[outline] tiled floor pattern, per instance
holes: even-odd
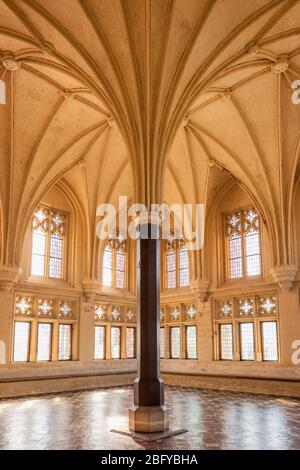
[[[204,390],[173,388],[166,388],[166,401],[170,408],[171,428],[186,427],[190,432],[153,443],[143,443],[135,441],[130,437],[110,433],[111,428],[127,428],[127,409],[132,401],[132,387],[116,388],[51,395],[39,397],[5,400],[0,400],[0,449],[151,449],[300,449],[300,400],[290,399]]]

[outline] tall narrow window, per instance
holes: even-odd
[[[229,239],[229,276],[231,279],[238,278],[242,277],[243,273],[242,254],[242,247],[241,226],[240,219],[241,215],[239,211],[231,217],[230,221],[234,229],[231,233]]]
[[[269,321],[267,322],[262,322],[261,325],[262,340],[263,360],[266,361],[278,361],[278,350],[277,327],[277,321]]]
[[[172,235],[166,243],[166,287],[169,289],[179,287],[185,287],[189,285],[189,262],[188,251],[183,239],[177,239]]]
[[[174,252],[169,252],[166,257],[167,267],[167,288],[175,288],[176,286],[176,253]]]
[[[113,262],[113,253],[112,248],[108,247],[104,250],[103,263],[103,285],[106,286],[112,286],[112,282]]]
[[[13,358],[14,362],[27,362],[29,359],[29,352],[30,330],[30,322],[21,322],[17,321],[19,322],[15,322],[14,337],[14,351]]]
[[[51,359],[51,348],[52,324],[50,323],[38,323],[38,334],[37,357],[37,361],[50,361]]]
[[[160,358],[164,358],[165,356],[165,329],[166,328],[162,327],[160,329]]]
[[[125,286],[125,253],[121,250],[117,250],[119,251],[116,251],[116,288],[124,288]]]
[[[187,358],[190,359],[196,359],[197,357],[197,330],[196,326],[187,326],[186,329],[186,340]]]
[[[242,322],[244,323],[240,323],[240,338],[241,356],[241,360],[252,361],[255,359],[254,335],[254,326],[252,322],[246,323]]]
[[[31,274],[40,276],[44,276],[45,272],[46,244],[46,232],[43,232],[40,227],[33,230],[32,245],[32,257],[31,270]]]
[[[261,271],[260,246],[259,221],[258,216],[255,210],[251,209],[243,212],[244,222],[245,244],[246,268],[246,272],[247,276],[253,276],[260,275]]]
[[[58,360],[70,360],[71,358],[71,332],[72,326],[69,324],[59,324],[58,348]]]
[[[126,330],[126,352],[127,358],[134,358],[135,356],[135,328],[131,327],[127,327]]]
[[[228,323],[229,324],[220,324],[220,359],[223,360],[232,360],[233,358],[233,339],[232,324]]]
[[[51,209],[44,207],[40,207],[34,214],[33,218],[32,233],[32,246],[31,269],[31,274],[33,275],[50,277],[59,279],[63,277],[63,257],[64,249],[65,227],[65,222],[66,216],[62,212],[55,209]]]
[[[255,209],[252,208],[248,210],[240,210],[226,217],[226,224],[227,251],[228,263],[228,275],[229,279],[241,278],[247,276],[259,276],[261,273],[261,261],[260,238],[260,227],[258,214]]]
[[[104,251],[103,260],[103,285],[109,287],[113,287],[121,289],[124,289],[126,284],[126,261],[127,241],[120,236],[116,238],[109,239],[106,247]]]
[[[180,358],[180,327],[172,327],[170,328],[171,336],[171,358]]]
[[[94,358],[97,359],[104,359],[105,357],[105,327],[103,326],[95,326],[95,351]]]
[[[4,81],[2,80],[0,80],[0,105],[5,105],[6,103],[6,85]]]
[[[120,357],[120,348],[121,332],[120,327],[111,327],[111,355],[112,359],[119,359]]]
[[[179,285],[183,287],[184,286],[188,286],[189,284],[189,270],[188,253],[187,248],[184,246],[183,248],[179,250]]]

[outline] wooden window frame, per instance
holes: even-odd
[[[262,250],[262,231],[261,218],[256,208],[251,205],[246,207],[238,208],[234,210],[223,213],[222,220],[223,232],[225,239],[224,238],[225,266],[225,278],[227,281],[234,282],[244,280],[251,280],[260,279],[263,277]],[[246,237],[246,233],[243,226],[244,217],[244,213],[252,209],[256,212],[259,222],[258,234],[259,242],[259,250],[260,270],[260,274],[252,275],[247,275],[247,270]],[[226,232],[226,218],[233,215],[240,211],[241,213],[241,252],[242,272],[242,276],[238,277],[230,277],[230,239]]]
[[[198,328],[196,324],[186,324],[184,325],[185,331],[185,359],[190,360],[198,360]],[[192,327],[195,327],[196,331],[196,357],[194,358],[188,357],[188,333],[187,335],[188,329],[188,328]]]
[[[40,275],[32,274],[32,268],[33,246],[33,236],[34,232],[33,221],[34,214],[31,219],[30,258],[30,263],[29,270],[30,276],[37,278],[44,278],[59,281],[66,280],[67,253],[68,237],[69,217],[69,213],[63,210],[44,204],[40,204],[33,213],[35,213],[40,209],[44,209],[48,211],[56,211],[62,214],[66,218],[64,219],[65,233],[62,238],[63,242],[62,257],[62,262],[61,277],[55,277],[49,276],[50,258],[50,252],[51,234],[48,229],[45,233],[45,255],[44,274]]]
[[[106,245],[103,252],[102,261],[102,283],[103,287],[108,288],[112,288],[121,290],[123,289],[127,289],[128,277],[128,253],[127,251],[123,251],[124,257],[124,287],[117,287],[116,282],[116,277],[117,279],[116,272],[117,274],[116,263],[116,259],[117,253],[120,249],[112,248],[108,247],[108,245]],[[109,248],[112,252],[112,283],[110,286],[104,285],[103,281],[104,267],[104,252]]]
[[[256,297],[262,297],[265,295],[274,295],[277,297],[274,293],[247,295],[254,298],[253,310],[253,314],[248,316],[241,317],[237,315],[236,308],[238,297],[227,299],[225,299],[231,302],[233,310],[232,315],[229,317],[220,318],[216,316],[216,308],[214,305],[214,360],[219,361],[236,361],[246,363],[262,363],[260,362],[280,364],[281,360],[280,343],[280,317],[278,312],[267,315],[259,314]],[[273,361],[265,361],[263,358],[263,345],[262,328],[261,323],[265,322],[276,322],[277,338],[277,353],[278,359]],[[254,340],[254,360],[241,360],[241,349],[240,326],[241,323],[248,323],[253,322]],[[221,342],[220,325],[223,324],[232,324],[233,346],[233,359],[231,360],[221,358]],[[278,307],[278,297],[277,299],[277,309]],[[220,300],[215,299],[215,303]]]
[[[94,349],[93,360],[96,361],[102,361],[106,359],[107,343],[107,330],[106,325],[101,323],[95,322],[94,329]],[[95,357],[96,355],[96,346],[95,337],[96,329],[97,327],[101,327],[104,328],[104,342],[103,349],[104,351],[103,358]]]
[[[137,355],[137,331],[135,326],[127,325],[126,324],[125,333],[126,353],[126,358],[129,359],[136,359]],[[127,354],[127,330],[129,329],[133,329],[133,339],[134,343],[133,345],[134,349],[134,353],[133,357],[128,357]]]
[[[14,323],[13,333],[11,339],[11,363],[16,364],[20,361],[14,362],[14,355],[15,322],[29,322],[30,324],[29,356],[27,361],[21,362],[27,364],[35,362],[37,363],[68,362],[74,361],[78,360],[78,317],[77,313],[78,307],[75,299],[60,298],[41,294],[40,296],[30,293],[20,293],[20,297],[30,297],[33,299],[32,310],[32,315],[14,313]],[[38,343],[38,323],[50,323],[52,326],[51,343],[50,347],[51,351],[50,361],[37,361]],[[58,360],[59,335],[59,324],[67,324],[71,325],[71,355],[69,360]],[[55,302],[55,315],[48,317],[38,315],[38,299],[45,297]],[[63,318],[58,315],[59,305],[61,301],[71,301],[74,305],[74,313],[72,318]],[[19,294],[15,294],[14,311],[16,307],[16,298]]]
[[[180,272],[183,268],[180,268],[180,248],[176,248],[173,253],[175,253],[175,286],[173,287],[168,287],[168,275],[169,271],[167,269],[168,264],[167,259],[169,253],[168,252],[166,248],[166,243],[165,246],[164,250],[163,275],[163,285],[165,290],[184,289],[188,288],[190,285],[190,257],[188,249],[187,251],[188,263],[188,267],[189,281],[187,285],[181,286],[180,283]]]

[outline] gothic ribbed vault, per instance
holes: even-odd
[[[130,1],[62,0],[58,2],[50,0],[0,0],[0,77],[6,81],[8,106],[0,106],[1,210],[2,231],[1,262],[18,263],[24,221],[29,220],[33,209],[45,192],[59,181],[70,187],[80,202],[90,238],[94,232],[96,203],[116,201],[119,194],[127,194],[130,199],[147,203],[165,200],[169,202],[204,202],[209,206],[217,195],[224,191],[233,175],[259,209],[269,229],[274,265],[294,263],[294,252],[290,235],[293,193],[299,170],[299,126],[300,108],[291,103],[291,82],[300,76],[299,20],[300,4],[298,0],[257,0],[241,4],[241,0],[189,0],[188,4],[183,0]]]

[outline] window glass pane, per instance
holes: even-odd
[[[242,277],[242,258],[241,241],[241,237],[236,237],[238,238],[233,238],[229,240],[229,268],[230,270],[229,277],[233,279],[233,278],[237,278]]]
[[[45,263],[46,241],[46,234],[40,230],[33,230],[32,243],[32,253],[31,274],[33,275],[44,276],[45,272]]]
[[[37,361],[49,361],[51,358],[51,345],[52,329],[52,325],[49,323],[38,323],[38,336],[37,357]]]
[[[240,237],[232,238],[230,239],[229,244],[229,255],[230,259],[242,258],[241,241],[241,237],[239,236]]]
[[[180,358],[180,327],[171,327],[171,358]]]
[[[164,358],[165,344],[165,328],[161,327],[160,330],[160,358]]]
[[[262,322],[262,331],[263,353],[263,361],[278,361],[278,357],[277,334],[277,321],[271,321],[269,322]]]
[[[111,250],[107,248],[107,249],[104,250],[103,263],[103,285],[106,286],[112,286],[112,254],[113,256],[112,250]]]
[[[179,277],[180,286],[182,287],[190,285],[189,284],[189,271],[188,269],[180,270]]]
[[[134,358],[135,356],[135,328],[126,328],[126,352],[127,358]]]
[[[187,351],[187,358],[190,359],[196,359],[197,357],[197,330],[196,326],[187,326],[186,331]]]
[[[166,257],[167,265],[167,288],[175,288],[176,286],[176,253],[174,252],[169,252]]]
[[[233,358],[233,341],[232,324],[221,324],[220,327],[220,358],[223,360],[232,360]]]
[[[236,259],[230,260],[230,278],[233,279],[242,277],[242,258],[240,258]]]
[[[187,248],[182,248],[184,249],[179,250],[179,269],[188,269],[189,266],[188,261],[188,253]]]
[[[125,254],[121,251],[117,251],[116,254],[116,287],[119,288],[124,288],[125,286]]]
[[[58,360],[70,360],[71,358],[71,325],[67,324],[59,324],[59,337],[58,356]]]
[[[120,338],[121,334],[120,329],[119,327],[112,327],[111,330],[111,355],[112,359],[119,359],[120,357]]]
[[[248,276],[258,275],[261,273],[260,258],[260,252],[259,233],[253,233],[246,235],[245,239],[246,259],[246,267]]]
[[[188,252],[186,248],[183,248],[183,249],[179,251],[179,285],[182,286],[188,286],[189,284],[189,269],[188,256]]]
[[[104,359],[105,357],[105,327],[103,326],[95,326],[95,353],[94,355],[95,359]]]
[[[30,322],[15,322],[14,337],[14,354],[13,358],[14,362],[27,362],[29,359],[29,351],[30,329]]]
[[[240,323],[240,333],[241,355],[241,360],[254,360],[255,358],[254,341],[254,329],[252,321],[251,323]]]
[[[51,235],[50,240],[50,247],[49,270],[49,277],[58,278],[62,278],[62,269],[63,247],[63,239],[61,238],[56,234],[55,235]]]

